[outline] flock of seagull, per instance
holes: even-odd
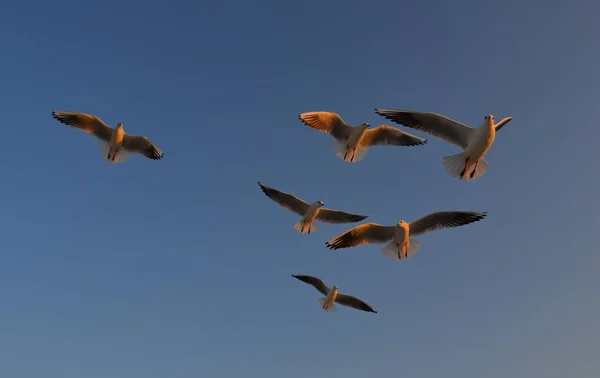
[[[482,124],[477,129],[436,113],[404,110],[375,109],[376,113],[395,123],[424,132],[461,148],[463,152],[450,156],[443,157],[443,165],[450,176],[462,180],[472,180],[481,176],[490,168],[484,156],[494,142],[496,133],[514,117],[507,117],[496,123],[493,115],[486,115]],[[386,244],[381,250],[384,256],[394,260],[407,259],[420,249],[421,243],[415,237],[438,229],[462,226],[484,219],[488,213],[469,211],[441,211],[429,214],[409,223],[402,219],[395,225],[383,225],[371,222],[356,226],[327,241],[326,247],[333,250],[355,247],[366,244]],[[330,135],[334,138],[334,153],[345,162],[354,163],[364,159],[369,148],[375,146],[418,146],[426,144],[427,140],[391,126],[383,125],[369,129],[370,125],[366,123],[356,126],[347,125],[337,113],[321,111],[300,113],[299,119],[307,126]],[[152,160],[161,160],[165,154],[145,136],[135,136],[125,133],[121,122],[113,129],[94,115],[68,111],[53,111],[52,115],[56,120],[73,128],[80,129],[100,140],[100,153],[110,163],[122,163],[128,160],[130,153],[140,154]],[[369,216],[326,208],[321,200],[309,203],[292,194],[281,191],[258,182],[259,186],[266,196],[285,209],[302,217],[293,227],[304,235],[318,231],[316,221],[334,224],[361,222]],[[335,285],[330,288],[320,279],[313,276],[292,274],[293,277],[311,285],[326,297],[318,298],[318,304],[326,312],[337,312],[335,303],[363,311],[377,313],[371,306],[356,297],[340,293]]]

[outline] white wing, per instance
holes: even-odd
[[[305,214],[310,205],[304,201],[293,195],[289,193],[283,192],[267,186],[258,181],[259,186],[262,190],[269,198],[277,203],[282,207],[299,215],[302,216]]]
[[[306,112],[299,115],[299,119],[306,125],[316,130],[328,133],[338,140],[346,140],[352,132],[352,126],[347,125],[337,113],[331,112],[318,111],[316,112]]]
[[[360,142],[361,146],[382,146],[386,145],[399,146],[414,146],[426,144],[427,140],[413,135],[397,128],[385,125],[380,125],[380,126],[367,130]]]
[[[495,124],[495,131],[497,131],[501,129],[502,127],[513,119],[513,117],[507,117],[505,118],[499,122]]]
[[[410,236],[417,236],[428,232],[445,228],[456,227],[466,225],[481,220],[486,217],[486,212],[447,211],[446,211],[441,212],[435,212],[410,223],[409,228],[410,232]]]
[[[378,243],[383,243],[392,239],[394,235],[394,226],[385,226],[374,223],[367,223],[355,227],[337,236],[326,242],[326,246],[330,249],[350,248],[365,244]]]
[[[462,148],[463,150],[467,148],[470,139],[474,132],[473,128],[436,113],[398,110],[380,109],[376,109],[376,113],[396,123],[422,131],[456,145]]]

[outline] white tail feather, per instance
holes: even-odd
[[[329,312],[335,312],[338,310],[333,302],[327,309],[323,309],[323,307],[326,302],[326,298],[318,298],[317,300],[319,305],[324,311]]]
[[[387,257],[393,260],[398,260],[400,259],[399,252],[400,254],[399,248],[396,244],[395,240],[390,242],[383,248],[381,249],[382,253]]]
[[[301,220],[297,222],[294,226],[294,228],[298,231],[302,233],[308,233],[308,234],[316,232],[318,229],[318,227],[314,221],[310,225],[310,227],[302,218]]]
[[[422,243],[417,240],[413,238],[409,238],[409,245],[407,253],[407,257],[410,257],[420,249],[421,244]]]
[[[489,169],[489,164],[483,157],[480,159],[472,179],[476,179],[482,175]],[[469,176],[470,176],[471,171],[470,173],[469,171]],[[468,180],[470,178],[468,177],[467,177]]]
[[[465,160],[467,155],[463,152],[455,155],[443,157],[443,164],[446,170],[451,176],[456,178],[460,178],[460,173],[464,170]],[[466,173],[462,179],[464,180],[469,178]]]
[[[112,159],[113,155],[109,143],[100,143],[100,151],[105,160],[109,161],[111,163],[122,163],[128,160],[130,156],[128,151],[123,148],[119,149],[116,156],[114,160]],[[110,152],[110,157],[109,155]]]
[[[420,249],[421,243],[417,240],[409,237],[409,242],[408,251],[406,251],[407,256],[405,256],[402,246],[398,247],[395,241],[392,241],[385,246],[385,247],[381,249],[382,253],[387,257],[391,259],[396,260],[404,259],[410,257]]]
[[[357,147],[354,153],[354,155],[353,160],[350,160],[352,156],[351,152],[347,158],[347,161],[356,162],[360,161],[360,160],[364,159],[367,154],[368,150],[368,147]]]
[[[346,147],[347,145],[345,141],[340,141],[336,139],[333,143],[333,148],[335,153],[339,158],[343,159],[346,154]]]
[[[480,159],[476,169],[475,166],[475,161],[469,161],[466,168],[465,173],[461,179],[460,174],[465,167],[465,161],[467,154],[464,152],[456,155],[449,156],[443,157],[444,161],[443,164],[445,167],[447,172],[453,177],[458,178],[462,180],[470,180],[475,179],[479,177],[485,173],[489,168],[489,164],[483,157]],[[472,179],[470,176],[474,168],[475,170]]]

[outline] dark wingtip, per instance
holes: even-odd
[[[264,194],[268,196],[267,190],[263,183],[259,182],[258,181],[259,186],[261,189],[261,190]]]

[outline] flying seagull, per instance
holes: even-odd
[[[334,250],[355,247],[364,244],[384,243],[390,241],[381,251],[386,256],[392,259],[397,260],[405,259],[413,255],[420,247],[422,243],[412,238],[438,229],[462,226],[484,219],[488,212],[445,211],[432,213],[408,224],[405,220],[400,220],[396,225],[386,226],[374,223],[368,223],[357,226],[337,236],[326,242],[326,246],[330,249]]]
[[[461,180],[470,180],[480,177],[489,169],[489,165],[484,156],[495,140],[496,132],[513,119],[513,117],[506,117],[496,124],[493,115],[486,115],[482,124],[477,128],[473,128],[436,113],[399,110],[375,109],[376,113],[396,123],[422,131],[460,147],[464,152],[455,155],[443,157],[446,171],[453,177],[457,177]]]
[[[92,135],[101,141],[100,150],[105,159],[112,163],[123,163],[129,159],[129,152],[141,154],[150,159],[158,160],[163,158],[163,152],[145,136],[133,136],[124,132],[123,123],[118,123],[115,129],[105,124],[102,120],[95,116],[89,114],[66,111],[52,111],[52,117],[62,123],[74,128],[80,129]]]
[[[363,311],[376,313],[378,312],[366,303],[356,297],[343,294],[338,292],[338,286],[333,286],[330,290],[328,287],[322,280],[316,277],[305,275],[298,275],[292,274],[293,277],[313,286],[321,293],[327,297],[323,298],[318,298],[317,301],[322,309],[327,312],[333,312],[337,311],[336,307],[334,303],[335,302],[339,304]]]
[[[299,115],[300,120],[306,125],[316,130],[327,133],[335,138],[334,145],[334,150],[337,156],[347,162],[357,162],[363,159],[371,146],[382,146],[386,145],[399,146],[413,146],[426,144],[427,140],[418,137],[391,126],[383,125],[367,130],[370,125],[368,123],[364,123],[358,126],[351,126],[345,123],[337,113],[331,112],[318,111],[316,112],[306,112]]]
[[[342,223],[352,223],[360,221],[367,218],[368,216],[353,214],[341,211],[324,208],[324,203],[319,200],[309,205],[308,203],[291,194],[280,191],[258,182],[261,189],[269,198],[276,202],[282,207],[303,217],[295,224],[294,228],[302,233],[310,233],[319,230],[314,221],[317,220],[327,223],[339,224]]]

